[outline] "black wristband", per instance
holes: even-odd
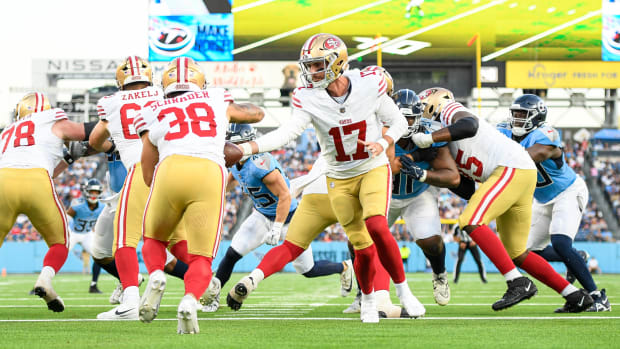
[[[114,142],[112,142],[112,145],[109,150],[105,151],[106,154],[110,154],[114,152],[116,150],[116,146]]]
[[[89,139],[89,137],[97,123],[98,122],[86,122],[88,123],[84,123],[85,136],[84,141],[88,141]]]
[[[63,158],[65,162],[70,165],[75,161],[67,149],[68,148],[63,147]]]

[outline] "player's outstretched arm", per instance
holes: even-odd
[[[143,148],[141,156],[141,162],[143,178],[146,185],[150,187],[153,179],[154,171],[155,167],[159,160],[159,153],[157,147],[153,145],[148,137],[149,133],[148,131],[141,133],[141,137],[143,145]]]
[[[52,132],[58,137],[65,141],[77,141],[85,139],[85,131],[84,124],[78,123],[73,122],[65,119],[65,120],[56,121],[52,127]]]
[[[295,109],[294,108],[292,117],[277,129],[262,136],[255,140],[239,144],[239,146],[243,151],[244,155],[251,155],[264,152],[268,152],[280,148],[301,135],[311,120],[311,115],[303,110]]]
[[[249,103],[243,103],[239,104],[235,103],[230,103],[227,109],[227,115],[230,122],[237,123],[255,123],[261,121],[264,117],[264,111],[259,107],[253,104]]]
[[[550,158],[559,158],[562,154],[562,150],[559,148],[551,145],[539,144],[538,143],[533,145],[526,149],[532,159],[535,163],[539,163],[546,160]]]
[[[89,145],[94,149],[101,152],[105,151],[106,149],[104,145],[106,141],[110,137],[110,133],[107,127],[108,121],[104,120],[100,120],[96,125],[90,135],[89,140]]]
[[[454,115],[448,118],[450,120],[451,124],[430,134],[418,133],[413,135],[412,139],[417,146],[421,148],[427,148],[434,143],[456,141],[467,138],[470,138],[476,135],[478,130],[478,118],[473,114],[467,111],[456,111]]]
[[[459,186],[460,182],[460,175],[455,162],[451,155],[447,146],[444,146],[437,149],[437,156],[430,163],[433,170],[428,171],[425,182],[433,186],[449,188],[455,188]]]

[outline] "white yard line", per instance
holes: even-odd
[[[507,53],[521,47],[545,37],[590,18],[596,16],[601,15],[602,10],[596,10],[589,13],[585,15],[560,25],[550,29],[526,39],[509,46],[486,56],[482,57],[482,62],[487,62]]]
[[[386,47],[397,43],[426,32],[437,28],[455,21],[504,3],[508,0],[497,0],[489,3],[467,11],[452,17],[443,20],[428,26],[398,37],[394,39],[385,42],[381,44],[381,47]],[[377,50],[378,46],[361,51],[349,56],[349,61],[353,60],[371,53]]]
[[[252,49],[295,34],[320,25],[336,20],[367,9],[378,6],[393,0],[380,0],[369,4],[326,18],[316,22],[312,23],[275,35],[241,47],[232,50],[232,54],[238,54]]]

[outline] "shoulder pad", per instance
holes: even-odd
[[[263,170],[269,170],[271,167],[271,162],[273,161],[273,157],[268,153],[262,153],[252,156],[251,159],[250,159],[257,168]]]
[[[431,133],[443,128],[442,124],[439,122],[424,118],[420,118],[420,126],[424,128],[423,129],[425,133]]]
[[[510,123],[508,122],[501,122],[496,125],[497,128],[501,128],[510,130],[511,128]]]
[[[556,129],[546,124],[543,125],[538,127],[535,131],[539,132],[553,142],[559,142],[560,138],[559,134]]]

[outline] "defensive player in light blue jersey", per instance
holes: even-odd
[[[246,194],[253,200],[254,210],[242,224],[234,236],[224,258],[219,264],[218,269],[201,301],[205,312],[215,312],[219,307],[219,295],[221,289],[229,279],[235,265],[238,260],[264,243],[275,245],[285,237],[289,223],[298,205],[297,199],[290,195],[290,182],[278,161],[270,153],[262,153],[243,159],[237,164],[230,168],[227,189],[231,189],[238,183]],[[320,261],[314,262],[311,248],[309,248],[293,261],[293,265],[297,272],[307,277],[315,277],[343,273],[345,264],[326,261]],[[233,143],[241,143],[255,139],[257,132],[248,124],[230,124],[226,139]]]
[[[534,194],[533,210],[531,228],[527,248],[539,254],[548,261],[562,261],[594,299],[594,304],[586,311],[610,311],[611,307],[604,290],[598,290],[584,260],[571,244],[578,231],[583,211],[587,205],[589,194],[585,182],[566,163],[559,135],[557,131],[546,123],[547,108],[543,100],[536,95],[526,94],[517,98],[510,107],[510,127],[497,127],[501,132],[522,145],[528,152],[536,164],[538,171],[538,180]],[[556,309],[556,312],[570,312],[564,307]]]
[[[413,90],[401,89],[395,93],[393,97],[402,114],[407,118],[409,124],[408,133],[395,143],[393,155],[390,147],[388,153],[393,173],[392,199],[388,215],[388,223],[391,227],[400,216],[404,219],[407,229],[411,233],[429,261],[433,270],[433,287],[435,301],[442,306],[448,304],[450,297],[450,292],[445,265],[446,250],[441,235],[441,227],[438,207],[437,190],[429,185],[440,185],[444,187],[457,187],[460,182],[460,176],[455,163],[446,146],[447,142],[435,143],[428,149],[419,149],[411,139],[411,135],[419,132],[430,133],[442,127],[439,123],[422,118],[423,106],[420,100]]]
[[[92,256],[92,247],[94,234],[93,229],[97,220],[103,209],[103,205],[98,201],[103,191],[103,187],[97,178],[89,179],[82,189],[83,200],[77,200],[71,205],[67,211],[67,215],[71,217],[70,226],[70,238],[69,251],[71,251],[76,244],[80,244],[86,253]],[[92,279],[88,293],[102,293],[97,287],[97,283],[101,268],[97,263],[93,263],[92,268]]]

